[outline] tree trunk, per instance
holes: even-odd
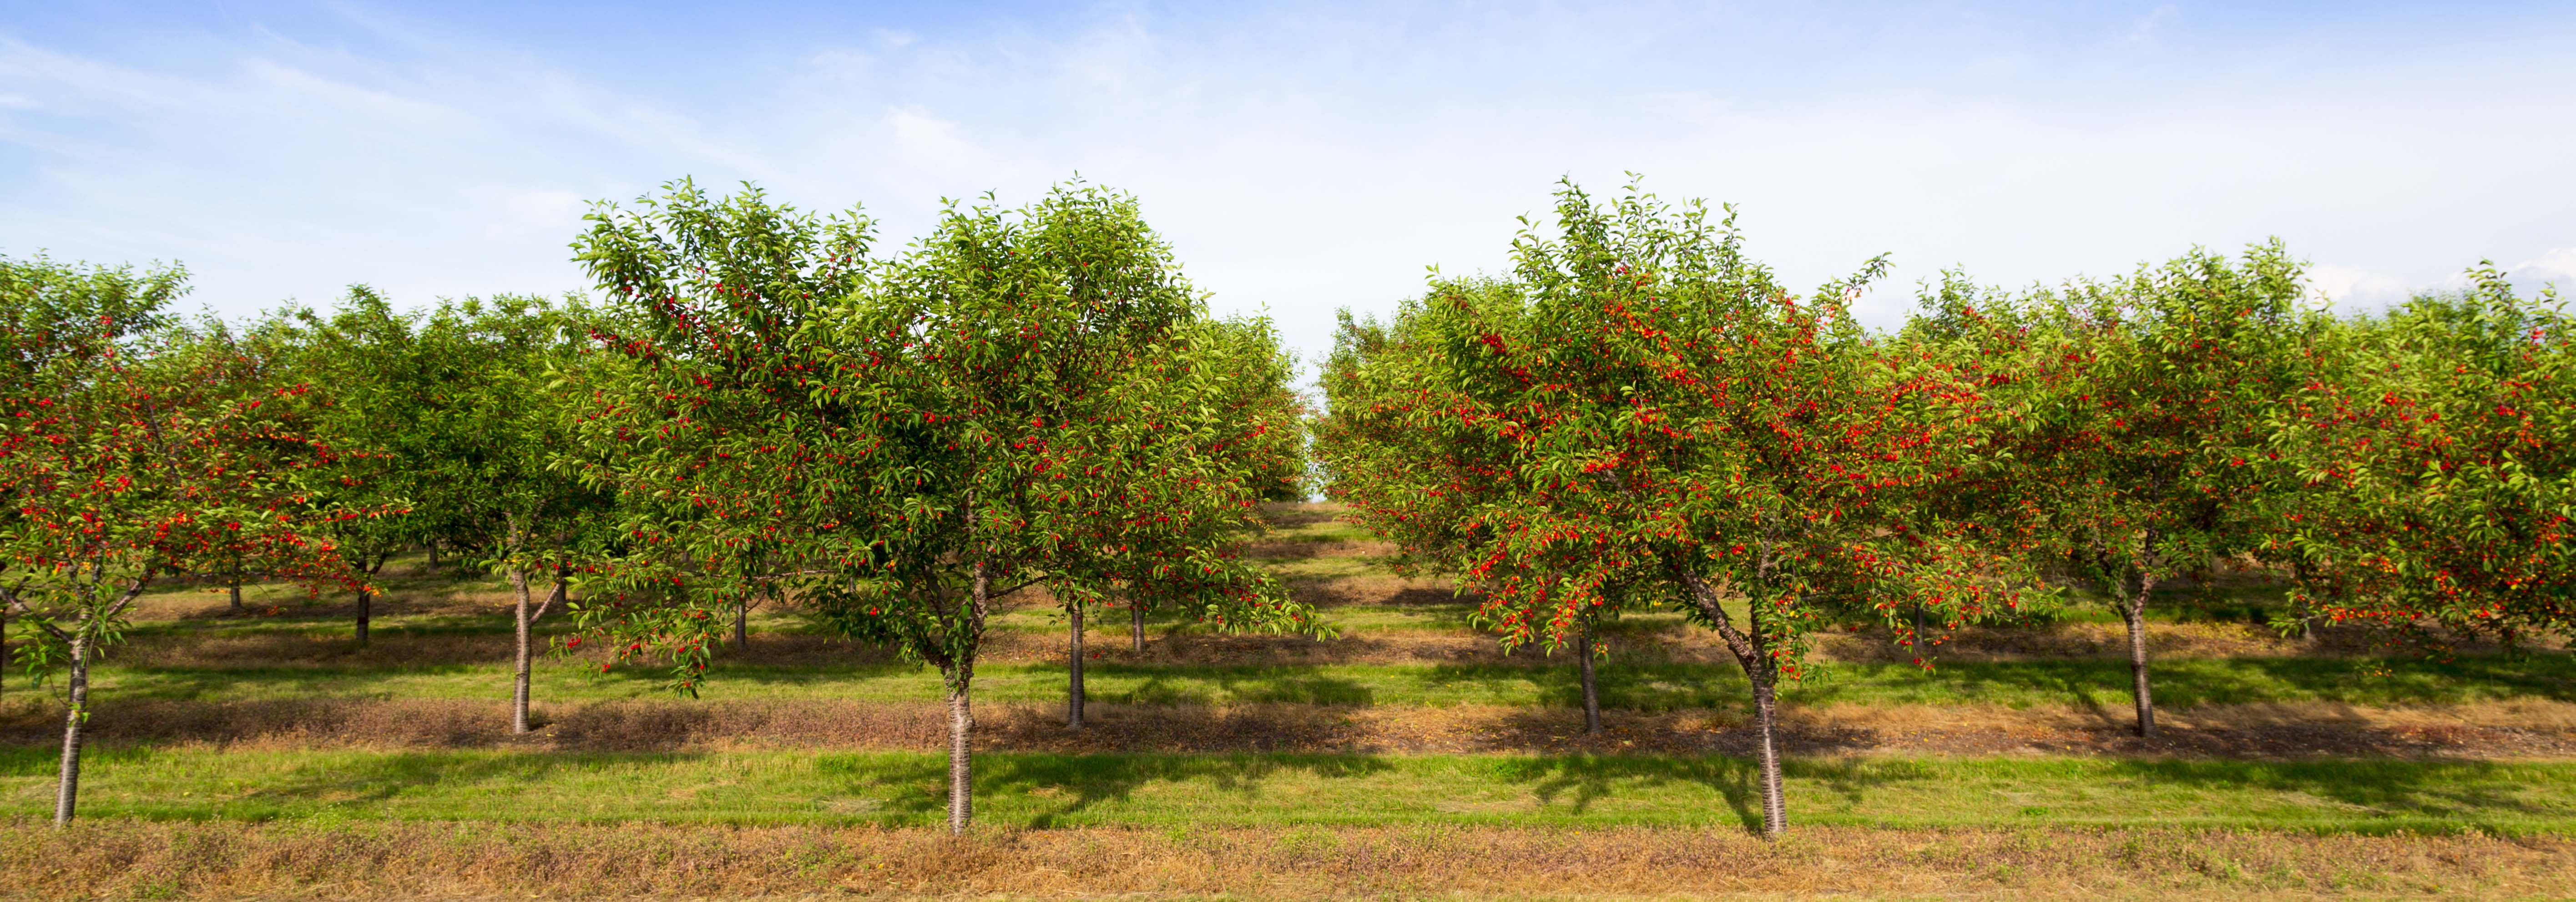
[[[368,588],[360,588],[357,592],[357,611],[355,625],[355,643],[362,648],[368,644],[372,593]]]
[[[70,823],[75,814],[81,757],[88,711],[87,707],[89,642],[84,638],[74,638],[70,643],[69,672],[67,684],[69,705],[58,771],[58,784],[54,823],[59,826]]]
[[[949,825],[952,835],[962,835],[972,822],[971,743],[973,724],[970,701],[971,683],[985,615],[989,611],[991,575],[986,562],[979,560],[974,564],[969,614],[971,641],[961,655],[942,668],[950,696],[950,780]]]
[[[1912,634],[1909,642],[1918,662],[1926,656],[1927,642],[1924,629],[1925,625],[1923,606],[1919,602],[1912,605]]]
[[[1783,797],[1781,770],[1775,743],[1775,724],[1776,702],[1772,677],[1756,670],[1748,674],[1752,677],[1759,736],[1758,759],[1764,821],[1763,830],[1766,838],[1775,840],[1785,834],[1785,801]]]
[[[972,814],[971,757],[971,737],[973,721],[970,705],[970,678],[962,673],[951,677],[949,682],[950,732],[950,779],[949,828],[953,834],[962,834],[971,823]]]
[[[2127,628],[2137,722],[2136,731],[2140,737],[2154,737],[2156,732],[2143,613],[2147,595],[2154,582],[2142,574],[2135,581],[2135,591],[2122,601],[2120,612]]]
[[[427,561],[424,570],[425,575],[435,577],[439,566],[439,544],[435,541],[426,542]]]
[[[1072,729],[1084,728],[1085,689],[1084,682],[1084,627],[1082,604],[1076,603],[1068,606],[1070,629],[1069,647],[1070,651],[1068,702],[1068,723]]]
[[[1145,640],[1145,613],[1140,602],[1131,600],[1131,638],[1132,650],[1139,653],[1144,652]]]
[[[737,607],[737,616],[734,628],[734,639],[738,651],[748,651],[747,616],[751,601],[746,597]]]
[[[239,615],[244,609],[242,598],[241,577],[240,573],[237,569],[228,574],[228,581],[227,586],[231,612]]]
[[[1582,698],[1587,735],[1600,735],[1603,731],[1598,691],[1595,675],[1595,661],[1590,618],[1582,620],[1577,649],[1578,653]]]
[[[511,571],[511,579],[516,592],[515,622],[516,626],[514,687],[512,709],[512,733],[525,734],[530,731],[529,715],[531,672],[531,631],[533,609],[526,572],[523,567],[514,566]]]

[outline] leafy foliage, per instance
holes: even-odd
[[[41,261],[0,261],[6,279],[19,377],[0,398],[0,492],[9,503],[0,527],[0,592],[31,645],[24,662],[41,675],[83,652],[118,641],[134,599],[154,576],[222,566],[224,556],[247,555],[268,572],[291,578],[326,580],[334,546],[314,536],[334,515],[311,512],[309,482],[335,458],[309,434],[305,385],[284,380],[276,359],[218,327],[192,329],[161,319],[158,309],[179,294],[176,270],[136,277],[129,271],[69,267]]]
[[[2421,296],[2383,316],[2350,321],[2309,356],[2312,378],[2274,409],[2266,457],[2279,499],[2266,553],[2287,558],[2300,569],[2304,599],[2328,621],[2377,623],[2438,644],[2455,635],[2569,634],[2576,621],[2576,555],[2570,552],[2569,522],[2576,511],[2576,333],[2555,293],[2522,300],[2498,270],[2482,266],[2464,292]]]
[[[1260,574],[1212,542],[1255,521],[1262,485],[1225,450],[1243,439],[1235,414],[1261,396],[1240,386],[1242,337],[1205,322],[1203,305],[1127,197],[1087,187],[1062,188],[1023,211],[951,206],[933,233],[900,259],[869,260],[869,222],[855,212],[823,219],[769,204],[755,189],[719,202],[684,181],[631,212],[603,206],[579,254],[618,306],[594,333],[615,359],[583,371],[595,404],[579,431],[605,454],[585,478],[616,489],[629,508],[625,532],[635,547],[602,582],[614,596],[582,609],[583,624],[613,637],[625,655],[674,659],[676,686],[693,690],[710,661],[720,609],[754,595],[795,599],[841,629],[937,667],[951,688],[958,773],[964,770],[967,693],[995,599],[1047,580],[1081,592],[1140,577],[1189,586],[1213,623],[1244,630],[1312,621]],[[963,828],[965,783],[958,777],[954,825]]]
[[[1558,193],[1559,238],[1521,234],[1511,280],[1440,281],[1387,326],[1348,324],[1325,378],[1331,419],[1319,432],[1336,493],[1416,560],[1458,574],[1462,586],[1485,593],[1485,615],[1516,638],[1558,641],[1595,609],[1665,599],[1717,632],[1754,681],[1766,736],[1773,680],[1797,675],[1811,632],[1852,612],[1872,613],[1896,627],[1902,601],[1922,602],[1950,624],[1985,616],[2012,598],[1999,591],[2010,561],[1987,555],[1913,500],[1960,475],[1984,403],[1975,386],[1940,358],[1871,339],[1844,306],[1884,265],[1879,261],[1801,301],[1745,254],[1730,217],[1715,222],[1696,204],[1677,213],[1634,188],[1604,208],[1571,184]],[[1776,773],[1766,777],[1770,830],[1780,829]]]

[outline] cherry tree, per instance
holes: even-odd
[[[1328,384],[1325,462],[1339,495],[1361,509],[1362,522],[1410,524],[1388,532],[1411,553],[1446,560],[1502,626],[1564,637],[1591,611],[1661,597],[1716,632],[1752,683],[1765,834],[1786,829],[1774,728],[1778,682],[1798,677],[1814,629],[1859,614],[1897,628],[1907,604],[1919,603],[1953,626],[2004,604],[2009,567],[1924,513],[1918,500],[1961,472],[1960,459],[1976,445],[1983,400],[1946,362],[1884,342],[1858,327],[1844,305],[1883,263],[1799,299],[1744,253],[1731,216],[1715,222],[1695,203],[1679,213],[1634,188],[1605,207],[1569,184],[1559,192],[1555,238],[1527,229],[1516,241],[1508,280],[1440,280],[1385,327],[1346,335]],[[1414,460],[1428,480],[1394,475]],[[1354,450],[1383,440],[1386,451]]]
[[[584,471],[595,484],[615,487],[630,511],[621,531],[637,550],[613,563],[579,616],[627,656],[672,660],[674,685],[694,691],[719,643],[719,614],[753,593],[790,597],[853,636],[886,644],[940,671],[950,703],[950,829],[963,832],[971,820],[972,684],[989,617],[1006,596],[1109,555],[1097,526],[1199,511],[1251,510],[1256,496],[1196,439],[1162,440],[1201,422],[1146,403],[1139,372],[1220,373],[1204,345],[1183,340],[1206,311],[1129,197],[1089,187],[1063,187],[1025,210],[949,206],[932,234],[897,259],[870,259],[870,223],[856,212],[822,219],[771,203],[755,189],[720,201],[683,181],[631,210],[602,206],[576,249],[613,303],[595,336],[612,358],[582,385],[595,400],[580,429],[605,458]],[[1213,597],[1211,619],[1238,630],[1294,622],[1302,613],[1285,599],[1250,588]]]
[[[1144,616],[1149,609],[1164,608],[1219,627],[1240,600],[1279,597],[1284,592],[1264,568],[1240,556],[1240,542],[1267,528],[1250,502],[1295,498],[1303,483],[1302,406],[1290,384],[1295,369],[1267,321],[1198,319],[1177,328],[1163,346],[1168,356],[1139,365],[1111,390],[1124,398],[1103,404],[1154,425],[1123,444],[1102,448],[1126,459],[1101,468],[1100,495],[1119,500],[1088,510],[1048,576],[1047,586],[1065,612],[1069,631],[1067,721],[1076,730],[1084,726],[1085,609],[1121,604],[1130,611],[1133,646],[1142,650]],[[1289,613],[1282,624],[1312,630],[1316,627],[1303,614]],[[1174,471],[1173,466],[1198,467],[1195,472]]]
[[[1418,427],[1416,404],[1431,395],[1428,381],[1440,378],[1438,348],[1413,333],[1423,315],[1410,304],[1390,324],[1341,315],[1335,348],[1320,374],[1331,414],[1317,420],[1317,449],[1332,497],[1349,505],[1345,517],[1397,545],[1392,566],[1399,574],[1423,578],[1473,572],[1479,585],[1509,587],[1483,595],[1473,621],[1496,632],[1506,650],[1536,644],[1553,653],[1570,645],[1577,664],[1579,696],[1587,735],[1603,732],[1596,669],[1595,626],[1628,611],[1668,601],[1654,591],[1662,582],[1603,584],[1585,602],[1570,609],[1558,603],[1567,589],[1562,569],[1528,556],[1489,562],[1477,509],[1520,505],[1529,490],[1498,462],[1519,457],[1512,441],[1496,435],[1427,430]],[[1496,293],[1507,300],[1515,288],[1507,283],[1472,280],[1443,286],[1452,292]]]
[[[58,265],[42,259],[0,262],[0,308],[5,308],[12,380],[0,393],[0,489],[10,511],[0,528],[0,599],[27,640],[27,668],[40,675],[64,672],[67,709],[55,808],[57,824],[75,814],[84,732],[92,717],[88,669],[101,648],[120,641],[137,598],[159,577],[249,559],[266,572],[316,582],[342,578],[330,544],[320,538],[303,483],[332,458],[305,430],[305,386],[272,381],[276,367],[218,325],[194,329],[166,320],[159,310],[181,293],[182,275],[176,268],[148,273]]]
[[[456,403],[463,375],[481,362],[472,349],[444,339],[453,333],[423,323],[421,315],[399,311],[380,292],[354,285],[331,313],[293,308],[278,313],[271,328],[291,334],[299,377],[316,388],[317,431],[339,451],[332,478],[316,486],[319,499],[328,504],[374,512],[368,516],[340,519],[329,526],[352,575],[356,607],[352,637],[359,647],[369,643],[374,599],[383,592],[376,579],[393,556],[447,532],[470,500],[472,483],[459,471],[472,457],[459,445],[480,442],[484,424],[468,419]]]
[[[1970,459],[1978,465],[1975,492],[1997,546],[2102,587],[2126,627],[2138,734],[2155,735],[2146,627],[2148,603],[2158,585],[2180,576],[2209,573],[2219,561],[2254,550],[2263,542],[2264,481],[2254,467],[2270,437],[2267,407],[2297,389],[2303,350],[2318,324],[2300,311],[2301,270],[2277,242],[2248,248],[2240,261],[2201,251],[2112,280],[2084,281],[2018,296],[1979,291],[1954,276],[1931,301],[1925,329],[1945,335],[1987,388],[1991,445]]]
[[[440,375],[441,388],[434,396],[442,421],[473,425],[430,444],[442,457],[427,466],[440,476],[442,508],[427,519],[441,540],[461,549],[481,549],[481,563],[505,574],[515,595],[512,727],[515,733],[528,733],[535,626],[547,614],[567,604],[572,575],[610,552],[616,514],[614,495],[588,485],[562,459],[575,440],[574,422],[584,404],[561,390],[564,370],[578,366],[580,353],[590,347],[586,310],[576,302],[560,307],[537,298],[502,296],[442,303],[421,323],[416,342],[454,364]],[[543,600],[536,598],[536,583],[547,585]]]
[[[2567,635],[2576,624],[2576,554],[2571,554],[2570,513],[2576,504],[2576,326],[2553,291],[2522,299],[2500,271],[2482,265],[2461,292],[2422,295],[2384,315],[2343,322],[2309,359],[2308,379],[2271,410],[2269,446],[2257,461],[2271,478],[2271,542],[2264,552],[2295,564],[2307,616],[2386,627],[2435,644],[2460,635]]]

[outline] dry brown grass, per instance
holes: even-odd
[[[1193,631],[1154,631],[1142,652],[1130,650],[1122,623],[1110,622],[1090,631],[1090,648],[1111,663],[1228,665],[1470,663],[1564,666],[1535,646],[1506,651],[1491,635],[1467,631],[1354,631],[1326,640],[1287,635],[1226,635]],[[116,652],[118,661],[153,667],[357,667],[496,663],[509,659],[508,635],[379,633],[368,647],[358,648],[343,633],[275,633],[157,636],[136,639]],[[1942,647],[1939,660],[1963,662],[2125,658],[2125,639],[2118,626],[2080,623],[2009,631],[1969,631]],[[2361,643],[2322,644],[2280,640],[2257,628],[2219,624],[2156,624],[2150,638],[2159,658],[2330,656],[2376,651]],[[749,651],[726,650],[726,661],[779,666],[842,666],[895,660],[888,650],[826,635],[755,633]],[[1626,631],[1604,638],[1615,658],[1733,666],[1734,661],[1710,630],[1679,628]],[[997,632],[988,634],[982,659],[995,663],[1062,662],[1066,638],[1056,633]],[[1817,658],[1828,661],[1901,662],[1913,656],[1878,636],[1824,636]]]
[[[1302,600],[1320,607],[1356,605],[1422,604],[1446,604],[1458,601],[1450,584],[1444,580],[1413,578],[1381,573],[1295,581],[1289,589]]]
[[[591,751],[710,751],[770,749],[935,751],[945,746],[944,708],[936,703],[776,700],[712,703],[660,700],[536,705],[537,734],[508,735],[506,705],[498,700],[308,698],[235,702],[133,701],[101,710],[91,732],[102,743],[202,744],[246,748],[522,748]],[[2576,759],[2576,703],[2526,699],[2444,706],[2382,708],[2320,703],[2199,706],[2162,711],[2162,735],[2151,741],[2132,736],[2125,713],[2072,707],[1834,705],[1784,708],[1781,742],[1794,753],[2023,754],[2292,758],[2323,755],[2499,760]],[[1490,706],[1090,705],[1087,730],[1067,730],[1056,704],[979,705],[979,748],[1011,751],[1216,753],[1220,752],[1638,754],[1750,754],[1754,737],[1735,712],[1606,712],[1603,736],[1582,735],[1579,713],[1568,709]],[[23,700],[0,710],[0,744],[41,745],[58,739],[60,709]]]
[[[422,576],[416,567],[397,564],[383,572],[386,592],[373,602],[372,615],[381,617],[410,614],[456,614],[489,615],[505,613],[515,601],[515,593],[488,580],[451,578],[455,572],[452,566],[441,577]],[[139,598],[129,616],[138,621],[214,619],[241,616],[230,609],[225,587],[209,580],[190,577],[169,577],[157,580],[152,591]],[[356,603],[349,590],[334,588],[315,595],[303,588],[283,583],[245,586],[245,614],[261,616],[272,609],[301,618],[355,619]]]
[[[881,897],[1354,899],[1358,898],[1770,898],[1830,894],[1848,898],[2079,899],[2550,898],[2576,893],[2576,842],[2557,838],[2311,836],[2259,833],[2151,831],[1910,831],[1809,827],[1771,844],[1734,830],[1366,828],[988,831],[957,839],[932,831],[870,828],[529,825],[428,823],[345,824],[95,821],[60,830],[21,820],[0,825],[0,897],[31,899],[714,898]]]
[[[1399,549],[1392,543],[1374,540],[1333,538],[1326,539],[1275,538],[1246,544],[1244,551],[1245,557],[1256,560],[1280,560],[1325,557],[1384,557],[1396,554]]]
[[[1935,648],[1941,660],[2000,661],[2060,658],[2126,658],[2127,649],[2126,627],[2116,623],[2071,622],[2037,626],[1962,629]],[[2315,641],[2287,640],[2263,625],[2246,623],[2153,623],[2148,624],[2150,651],[2161,658],[2202,658],[2308,656],[2357,653],[2370,649],[2353,631],[2327,631]],[[1905,661],[1914,658],[1913,652],[1890,642],[1882,634],[1826,634],[1819,643],[1820,658],[1848,661]]]

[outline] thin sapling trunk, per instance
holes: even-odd
[[[374,583],[373,577],[380,572],[391,553],[387,553],[376,558],[371,566],[362,566],[362,573],[367,577],[356,590],[357,608],[354,635],[356,646],[363,647],[368,646]]]
[[[1603,730],[1595,670],[1595,656],[1590,617],[1581,619],[1581,631],[1578,638],[1577,651],[1586,734],[1599,735]]]
[[[1721,597],[1707,581],[1678,564],[1668,564],[1669,571],[1688,591],[1691,599],[1734,656],[1752,684],[1759,744],[1757,753],[1764,817],[1764,836],[1774,840],[1785,834],[1785,802],[1775,739],[1777,670],[1762,637],[1756,616],[1761,605],[1748,605],[1749,632],[1736,627],[1723,607]]]
[[[985,561],[974,563],[969,616],[974,641],[942,669],[949,694],[950,716],[950,779],[949,824],[952,835],[962,835],[972,821],[972,771],[971,750],[973,723],[971,708],[971,680],[985,612],[990,610],[991,574]]]
[[[2136,731],[2141,738],[2156,736],[2155,713],[2152,698],[2147,645],[2143,614],[2147,596],[2154,584],[2153,578],[2141,572],[2131,581],[2123,581],[2119,587],[2125,597],[2117,599],[2118,610],[2127,628],[2137,722]]]
[[[1140,653],[1144,651],[1145,641],[1145,613],[1141,602],[1131,602],[1130,606],[1131,616],[1131,646],[1133,651]]]
[[[39,621],[40,626],[67,646],[67,711],[59,764],[54,823],[58,826],[67,824],[75,817],[80,769],[90,711],[86,702],[89,689],[89,668],[95,649],[94,639],[87,625],[98,619],[113,619],[127,610],[152,578],[149,570],[128,586],[117,601],[103,609],[83,613],[84,626],[68,632],[47,621]]]
[[[242,566],[239,554],[237,550],[230,555],[225,573],[230,609],[233,614],[238,615],[243,612],[241,585],[242,581]]]
[[[1074,729],[1084,728],[1085,689],[1084,682],[1084,634],[1083,607],[1079,602],[1068,605],[1070,635],[1069,640],[1070,659],[1068,697],[1068,725]]]
[[[530,732],[529,713],[532,651],[531,644],[533,606],[526,572],[523,567],[513,566],[511,570],[511,579],[516,593],[515,624],[514,684],[512,708],[512,733],[523,734]]]
[[[88,717],[87,694],[89,686],[88,669],[91,646],[87,638],[76,636],[69,643],[69,671],[67,685],[69,704],[59,762],[57,795],[53,822],[58,826],[67,824],[74,818],[85,729]]]
[[[1786,825],[1781,766],[1776,746],[1775,733],[1776,711],[1775,678],[1765,668],[1748,666],[1748,674],[1752,679],[1759,736],[1758,763],[1762,790],[1763,830],[1766,838],[1775,840],[1785,834]]]
[[[972,821],[971,738],[974,723],[970,703],[971,668],[962,664],[946,675],[948,688],[950,746],[949,751],[949,787],[948,824],[952,835],[962,835]]]

